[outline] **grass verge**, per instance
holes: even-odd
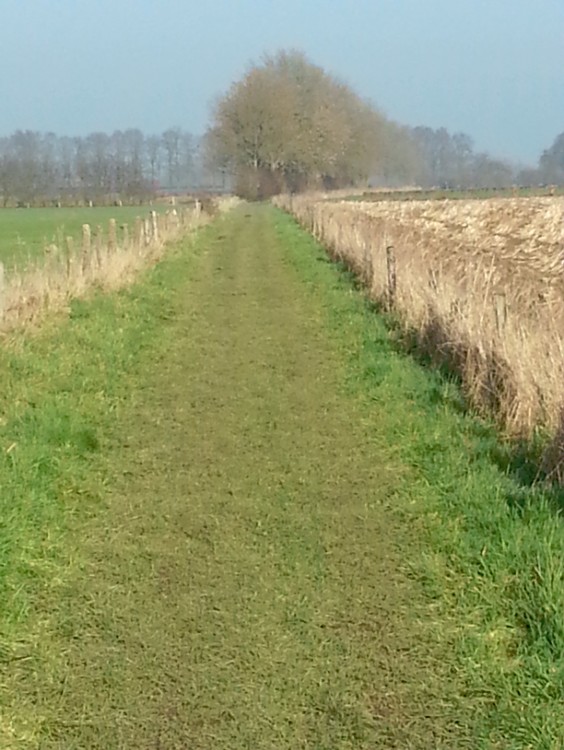
[[[293,263],[325,308],[335,335],[350,353],[349,387],[364,398],[368,412],[378,408],[382,426],[397,459],[410,468],[388,506],[411,525],[422,546],[411,571],[436,603],[437,633],[444,641],[453,669],[463,678],[465,698],[473,703],[475,748],[561,748],[564,740],[564,538],[559,495],[549,488],[519,482],[519,471],[509,471],[508,451],[500,442],[492,425],[467,414],[456,382],[423,367],[396,348],[383,318],[377,315],[346,269],[328,263],[324,250],[288,217],[278,218],[279,229],[293,249]]]
[[[153,350],[170,313],[179,264],[184,268],[194,260],[190,251],[194,237],[183,242],[184,253],[169,248],[169,261],[142,275],[136,286],[111,295],[93,292],[87,299],[71,301],[69,318],[54,314],[35,332],[17,332],[4,336],[0,350],[0,547],[0,671],[1,676],[0,745],[4,749],[50,747],[40,729],[64,702],[64,685],[53,691],[54,673],[64,665],[69,641],[79,636],[71,614],[79,598],[71,581],[88,579],[88,560],[84,552],[84,525],[106,513],[113,452],[110,440],[120,409],[134,399],[139,365],[149,348]],[[76,747],[63,737],[58,747]],[[79,616],[89,619],[88,607]]]

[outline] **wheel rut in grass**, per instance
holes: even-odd
[[[378,432],[377,420],[345,387],[348,353],[339,350],[326,323],[326,312],[293,266],[288,246],[276,230],[272,208],[241,208],[206,231],[200,240],[199,256],[163,311],[163,334],[136,377],[129,402],[120,408],[107,459],[110,484],[104,508],[75,526],[84,563],[66,593],[67,606],[59,609],[54,645],[63,657],[38,701],[44,714],[42,748],[141,748],[242,749],[459,747],[456,727],[449,726],[439,657],[425,641],[419,627],[415,585],[406,577],[401,550],[410,537],[385,508],[402,472]]]

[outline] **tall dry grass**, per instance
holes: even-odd
[[[237,199],[223,198],[203,203],[196,201],[192,206],[175,208],[163,213],[152,212],[147,216],[137,218],[134,225],[118,225],[111,219],[107,227],[83,225],[82,237],[66,237],[63,246],[51,245],[45,248],[44,257],[8,272],[0,265],[0,330],[5,331],[20,325],[36,321],[46,310],[64,308],[70,299],[83,296],[93,287],[112,290],[129,284],[141,270],[155,263],[162,257],[167,243],[176,240],[209,222],[215,214],[230,210]]]
[[[330,202],[307,196],[280,196],[275,203],[290,212],[326,246],[333,258],[343,260],[363,278],[372,297],[386,301],[388,290],[386,248],[392,247],[396,262],[397,284],[394,306],[407,331],[415,337],[418,347],[459,373],[469,401],[479,410],[494,415],[510,434],[529,439],[539,427],[555,439],[547,455],[550,470],[564,476],[561,466],[564,460],[564,199],[558,197],[441,201]]]

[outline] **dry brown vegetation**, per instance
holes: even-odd
[[[34,322],[47,310],[64,308],[72,298],[81,297],[91,288],[116,289],[129,284],[138,272],[161,258],[167,243],[187,234],[207,223],[218,212],[229,210],[236,199],[212,199],[204,203],[198,201],[189,207],[180,206],[163,213],[151,212],[147,217],[137,217],[134,226],[118,225],[111,219],[107,227],[84,225],[81,238],[66,237],[63,248],[53,244],[46,247],[43,258],[30,262],[23,268],[6,272],[0,263],[0,330],[6,331],[22,324]]]
[[[555,439],[547,454],[552,472],[560,473],[560,463],[564,458],[564,292],[563,199],[558,197],[443,201],[328,202],[306,196],[296,197],[283,196],[275,200],[279,206],[289,211],[325,245],[334,258],[345,261],[362,277],[374,299],[388,300],[387,248],[392,246],[396,264],[397,286],[393,304],[407,331],[416,338],[417,345],[438,363],[447,365],[459,372],[469,401],[481,411],[493,414],[511,435],[528,438],[539,428],[546,431]]]

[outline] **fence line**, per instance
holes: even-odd
[[[217,205],[205,211],[197,200],[192,208],[174,208],[164,213],[150,212],[148,217],[136,217],[132,233],[127,224],[118,225],[115,219],[110,219],[105,233],[102,225],[83,224],[80,240],[68,235],[58,244],[52,244],[45,248],[44,257],[28,263],[25,268],[8,270],[0,262],[0,329],[5,330],[26,322],[33,321],[47,309],[64,307],[71,298],[82,296],[92,287],[115,289],[127,284],[139,270],[157,261],[162,255],[166,244],[183,236],[209,222],[215,210],[228,210],[231,204]]]

